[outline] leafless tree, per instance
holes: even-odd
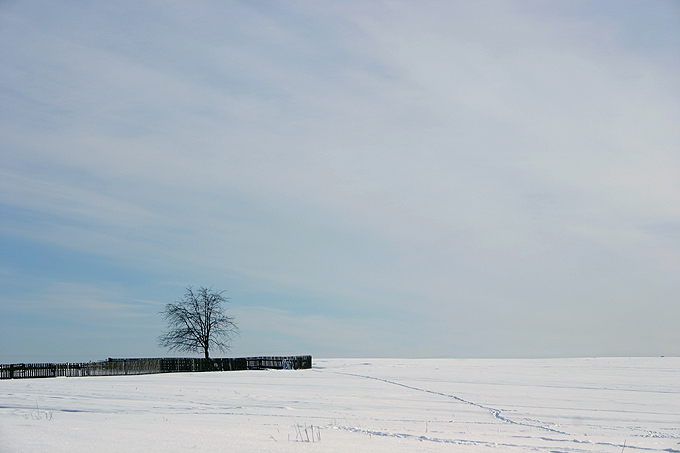
[[[230,300],[222,295],[224,291],[217,292],[209,288],[201,287],[195,291],[189,285],[183,298],[173,303],[166,304],[165,309],[161,312],[168,324],[168,330],[158,337],[159,346],[166,347],[171,351],[175,350],[189,352],[203,352],[206,359],[209,359],[209,349],[216,349],[224,351],[229,350],[231,340],[238,332],[238,328],[234,321],[235,317],[227,315],[222,305]]]

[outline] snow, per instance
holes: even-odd
[[[315,359],[312,370],[274,370],[15,380],[0,381],[0,451],[6,451],[261,451],[445,451],[468,452],[494,451],[589,452],[680,451],[680,358],[594,358],[590,359]]]

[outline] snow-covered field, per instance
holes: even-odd
[[[468,452],[495,451],[593,452],[680,451],[680,358],[598,358],[590,359],[495,360],[457,359],[315,359],[313,370],[192,373],[134,376],[67,378],[0,381],[0,450],[5,451],[221,451],[445,451]]]

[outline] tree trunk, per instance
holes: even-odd
[[[209,360],[209,352],[208,348],[205,348],[204,351],[206,361],[208,358]]]

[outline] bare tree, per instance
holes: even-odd
[[[157,338],[160,346],[173,350],[192,352],[202,351],[207,359],[209,359],[209,349],[216,349],[224,351],[229,350],[231,340],[238,332],[238,328],[234,321],[235,317],[227,315],[222,305],[230,300],[222,295],[224,291],[217,292],[209,288],[201,287],[195,291],[189,285],[183,298],[173,303],[166,304],[165,309],[161,312],[168,324],[168,330]]]

